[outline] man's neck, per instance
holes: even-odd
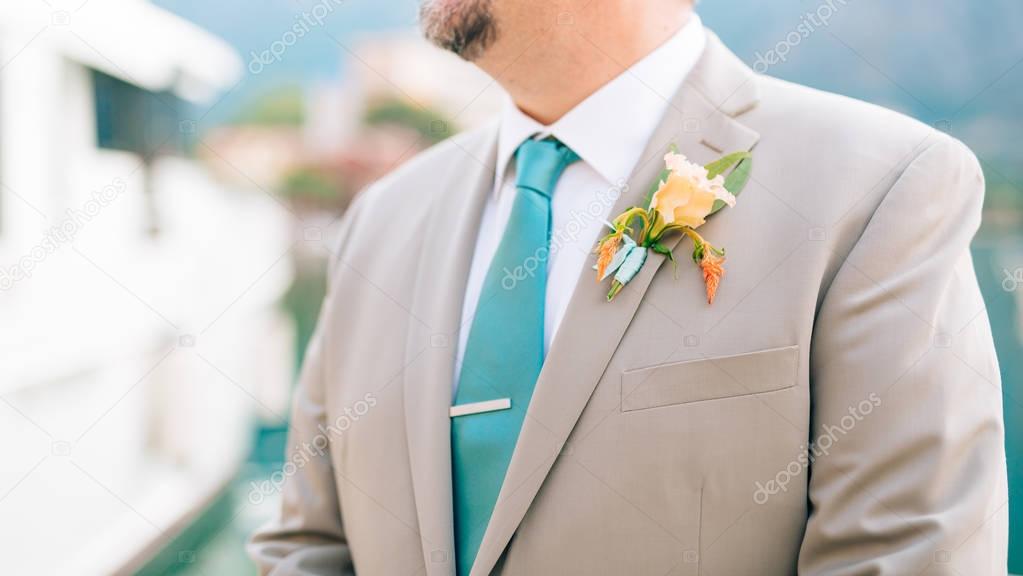
[[[676,0],[646,0],[626,3],[592,1],[573,10],[560,9],[553,5],[542,14],[509,13],[497,15],[511,25],[501,27],[501,39],[475,63],[498,81],[522,111],[544,125],[550,125],[592,94],[666,41],[687,23],[692,13],[691,7]],[[546,27],[533,25],[517,34],[509,33],[523,22],[554,22]]]

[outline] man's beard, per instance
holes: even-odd
[[[426,38],[436,45],[452,52],[468,61],[473,61],[480,57],[496,38],[497,32],[497,24],[491,12],[491,0],[423,0],[420,7],[420,24]]]

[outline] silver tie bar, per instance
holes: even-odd
[[[452,406],[449,413],[452,418],[460,416],[490,412],[508,409],[512,406],[510,398],[501,398],[503,399],[492,400]]]

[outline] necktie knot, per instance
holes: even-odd
[[[516,152],[517,167],[516,188],[526,188],[534,191],[548,198],[552,196],[557,182],[566,167],[580,158],[569,148],[557,140],[551,139],[537,140],[529,139],[522,143]]]

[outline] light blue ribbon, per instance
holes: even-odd
[[[623,286],[628,284],[636,275],[645,263],[648,253],[648,249],[644,247],[637,247],[633,242],[628,254],[618,268],[614,278],[618,282]]]

